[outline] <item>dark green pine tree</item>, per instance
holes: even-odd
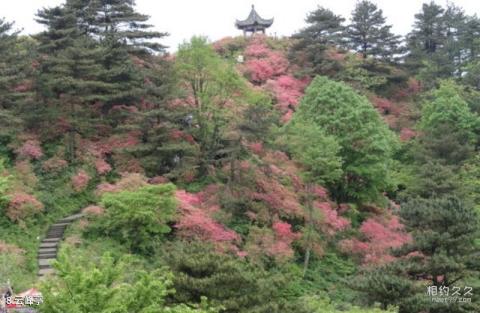
[[[423,4],[421,13],[415,14],[415,20],[412,32],[408,36],[408,40],[409,48],[411,53],[418,53],[433,54],[440,48],[444,39],[443,35],[444,33],[444,25],[442,19],[444,10],[441,6],[436,4],[433,2]]]
[[[304,68],[315,74],[324,74],[336,69],[340,66],[337,62],[326,59],[324,52],[330,47],[340,47],[343,43],[343,38],[345,27],[342,25],[345,20],[344,18],[323,7],[319,7],[315,11],[311,12],[307,15],[306,22],[309,25],[293,36],[297,41],[290,51],[290,58],[293,60],[305,59]]]
[[[1,126],[0,135],[4,135],[7,128],[6,126],[18,125],[21,122],[13,116],[11,109],[15,102],[15,97],[17,93],[14,90],[15,86],[20,82],[18,69],[15,65],[17,60],[14,48],[17,41],[17,32],[12,31],[13,23],[9,23],[2,19],[0,19],[0,55],[2,56],[0,62],[0,124],[5,126]]]
[[[84,135],[90,129],[93,121],[90,117],[92,105],[97,101],[105,101],[105,92],[110,89],[111,85],[100,80],[101,66],[97,61],[104,52],[93,39],[89,37],[77,27],[78,14],[68,3],[64,6],[51,8],[39,11],[37,21],[47,27],[46,31],[41,33],[36,37],[39,42],[39,51],[41,55],[37,81],[37,89],[44,105],[40,108],[41,112],[36,112],[37,121],[44,122],[44,126],[51,124],[52,118],[62,119],[68,127],[65,143],[67,157],[72,163],[75,159],[76,139],[77,135]]]
[[[364,0],[357,3],[351,18],[351,24],[348,26],[346,34],[348,46],[352,49],[359,52],[365,59],[369,56],[376,58],[380,58],[391,61],[394,60],[395,55],[400,52],[400,37],[391,32],[391,25],[386,25],[386,20],[381,9],[368,0]]]
[[[451,73],[451,67],[445,68],[445,65],[448,65],[444,51],[444,47],[447,40],[446,35],[446,30],[444,17],[445,11],[443,8],[432,1],[433,2],[423,4],[421,12],[415,14],[415,20],[412,31],[407,36],[407,42],[409,53],[406,59],[406,65],[410,68],[413,73],[421,73],[421,77],[428,87],[433,87],[436,77],[448,77]]]
[[[480,48],[480,18],[476,15],[471,16],[467,16],[464,24],[464,28],[462,32],[461,45],[463,49],[466,54],[465,58],[467,62],[473,62],[479,60]]]
[[[464,54],[462,73],[463,75],[463,82],[474,87],[478,90],[480,90],[480,18],[476,15],[467,17],[462,34],[461,43]]]
[[[404,246],[398,255],[406,255],[415,251],[419,255],[401,259],[403,271],[408,274],[411,280],[429,280],[432,286],[444,286],[452,288],[452,286],[470,286],[474,288],[479,288],[471,278],[479,276],[480,272],[480,248],[476,243],[480,230],[479,216],[472,207],[466,207],[459,199],[452,197],[447,198],[425,199],[413,199],[402,205],[400,212],[403,222],[413,238],[412,243]],[[431,302],[427,302],[425,307],[418,310],[434,313],[478,312],[478,302],[473,299],[471,303],[458,303],[451,305]],[[405,303],[400,305],[400,312],[417,312],[408,307],[414,304],[406,299]],[[421,290],[424,295],[426,290]]]
[[[87,29],[93,37],[98,39],[105,52],[99,60],[104,68],[100,76],[101,80],[112,84],[112,88],[106,93],[103,110],[105,114],[113,105],[132,105],[139,102],[145,91],[143,87],[144,77],[136,67],[132,56],[141,58],[155,52],[164,52],[165,47],[157,41],[168,34],[149,30],[152,26],[147,23],[149,16],[141,14],[135,11],[135,1],[129,0],[95,0],[89,2],[87,9],[89,13],[88,19],[89,25]]]
[[[0,19],[0,54],[2,58],[0,62],[0,108],[4,109],[10,107],[12,103],[12,95],[15,84],[19,82],[18,75],[16,68],[12,66],[12,62],[15,63],[16,54],[14,50],[15,44],[16,46],[18,32],[13,30],[13,23],[6,22],[4,19]]]
[[[187,168],[193,165],[195,149],[193,143],[185,140],[193,122],[190,109],[183,106],[174,106],[170,100],[176,95],[174,89],[177,85],[177,80],[172,63],[161,56],[149,56],[145,61],[142,71],[147,79],[144,87],[146,91],[146,96],[144,100],[144,105],[140,108],[134,121],[124,127],[140,130],[142,140],[141,144],[129,149],[130,153],[140,160],[148,176],[162,175],[174,180]],[[175,137],[175,133],[184,135]]]
[[[29,83],[26,79],[31,79],[33,69],[32,65],[33,55],[33,42],[27,38],[18,36],[18,31],[13,29],[13,23],[8,22],[0,18],[0,53],[1,57],[0,64],[0,123],[2,126],[0,131],[1,135],[15,128],[20,130],[21,121],[18,117],[18,113],[25,104],[31,95]]]
[[[440,55],[440,60],[444,65],[444,72],[448,74],[449,77],[460,77],[465,55],[464,48],[462,44],[462,39],[465,34],[466,17],[462,9],[453,4],[449,3],[445,11],[443,18],[443,20],[445,31],[444,38],[445,36],[444,46]],[[441,62],[439,67],[441,68]]]
[[[173,303],[200,303],[202,295],[206,297],[214,304],[223,306],[225,313],[248,313],[252,312],[261,313],[299,312],[299,308],[295,306],[294,299],[289,299],[285,292],[288,285],[287,277],[279,273],[273,273],[251,265],[237,257],[227,254],[221,254],[214,252],[212,247],[203,243],[195,242],[172,242],[163,251],[162,256],[174,273],[173,283],[176,293],[171,296]]]

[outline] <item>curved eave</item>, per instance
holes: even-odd
[[[267,20],[257,21],[251,22],[246,20],[242,21],[237,20],[235,24],[236,27],[240,29],[253,27],[256,26],[265,27],[265,28],[269,27],[273,24],[274,20],[273,18]]]

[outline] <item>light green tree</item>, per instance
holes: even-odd
[[[325,77],[316,77],[307,89],[304,97],[293,119],[295,123],[314,124],[321,128],[325,134],[335,139],[339,146],[339,154],[342,166],[340,171],[344,174],[333,183],[327,183],[333,197],[340,202],[346,201],[367,202],[380,200],[383,192],[390,188],[390,179],[389,174],[392,157],[397,142],[394,136],[370,102],[364,97],[357,94],[353,89],[342,83],[333,81]]]

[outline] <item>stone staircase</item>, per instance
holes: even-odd
[[[38,264],[39,268],[38,277],[42,278],[48,275],[54,274],[54,270],[52,266],[52,262],[55,261],[61,240],[63,239],[64,233],[67,227],[72,223],[83,216],[81,213],[69,216],[58,221],[55,224],[51,225],[45,237],[40,244],[38,252]]]

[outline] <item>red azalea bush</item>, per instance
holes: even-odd
[[[121,179],[114,184],[107,183],[103,183],[99,184],[96,188],[96,195],[102,195],[103,193],[110,192],[130,191],[134,191],[139,188],[147,185],[147,178],[141,174],[135,173],[123,173]]]
[[[344,230],[350,226],[350,222],[349,220],[338,215],[337,211],[333,208],[329,202],[324,202],[316,201],[313,206],[318,209],[321,213],[323,218],[321,228],[324,233],[331,236],[340,231]]]
[[[417,134],[415,131],[409,128],[402,128],[400,134],[400,140],[403,141],[408,141],[416,136]]]
[[[191,239],[207,241],[212,243],[220,250],[225,250],[238,252],[236,244],[240,242],[240,236],[235,232],[226,228],[211,217],[212,212],[219,211],[217,206],[204,198],[205,193],[194,194],[181,190],[176,192],[176,197],[179,203],[180,217],[175,226],[180,236],[187,239]]]
[[[265,88],[272,93],[276,101],[276,107],[283,115],[282,122],[288,122],[299,103],[304,91],[306,84],[290,75],[283,75],[274,80],[270,80],[266,83]]]
[[[266,44],[263,37],[256,37],[250,42],[245,51],[245,55],[247,59],[245,66],[246,73],[252,82],[259,84],[266,82],[268,80],[283,74],[288,70],[289,63],[285,56],[281,52],[272,51]]]
[[[396,116],[400,113],[396,105],[391,100],[384,98],[376,96],[371,96],[371,100],[374,105],[381,114],[389,115],[391,114]]]
[[[412,240],[411,236],[405,232],[403,223],[402,225],[397,216],[390,216],[392,217],[382,219],[378,217],[374,218],[370,218],[363,222],[360,229],[363,238],[362,240],[354,239],[343,240],[340,244],[343,251],[360,256],[364,265],[375,265],[388,263],[394,260],[396,258],[391,255],[391,249],[399,248]]]
[[[105,209],[99,206],[91,205],[82,210],[82,213],[86,215],[95,216],[103,215],[105,211]]]
[[[84,190],[87,186],[91,178],[86,171],[82,170],[80,170],[77,174],[73,176],[71,180],[73,189],[77,192],[80,192]]]
[[[98,174],[100,175],[104,175],[108,173],[112,170],[112,167],[103,159],[97,159],[95,162],[95,168]]]
[[[22,221],[26,218],[33,216],[43,211],[44,205],[33,196],[22,192],[17,192],[10,195],[10,200],[8,206],[6,210],[6,215],[11,221],[16,222]]]
[[[300,238],[300,234],[294,233],[291,229],[291,225],[282,221],[273,222],[272,228],[265,227],[261,228],[255,226],[250,229],[245,248],[248,254],[252,260],[257,261],[266,256],[272,258],[277,262],[281,263],[290,260],[294,255],[294,251],[292,247],[292,243]]]
[[[23,145],[16,150],[16,152],[19,158],[26,159],[31,159],[36,160],[42,157],[43,155],[42,149],[41,149],[39,141],[35,139],[31,139],[26,141]]]

